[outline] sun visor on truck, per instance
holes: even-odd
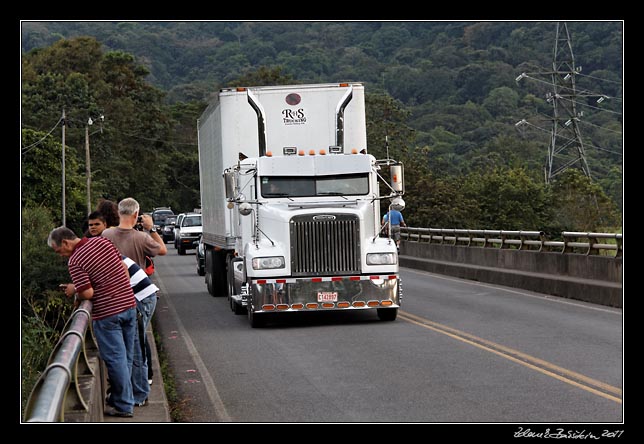
[[[371,170],[371,166],[373,158],[371,155],[359,154],[345,155],[284,156],[274,157],[260,157],[257,164],[258,174],[261,176],[312,176],[337,175],[359,173],[369,173]]]

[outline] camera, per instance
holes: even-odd
[[[137,221],[137,222],[134,227],[134,229],[140,231],[144,231],[142,223],[142,216],[138,216]]]

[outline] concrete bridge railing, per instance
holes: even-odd
[[[532,231],[464,230],[403,227],[399,261],[402,266],[484,282],[512,287],[615,307],[622,307],[623,300],[622,279],[622,234],[562,232],[563,241],[548,241],[542,232]]]

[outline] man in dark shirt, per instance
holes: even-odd
[[[80,299],[92,299],[92,324],[101,357],[106,365],[111,388],[111,403],[114,408],[106,410],[106,414],[111,416],[132,417],[134,404],[131,374],[134,339],[136,332],[136,302],[127,270],[121,259],[121,255],[110,241],[102,237],[78,238],[73,231],[65,227],[58,227],[49,233],[48,244],[59,255],[69,258],[68,267],[73,283],[61,285],[68,297],[75,295]]]

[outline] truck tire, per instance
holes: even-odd
[[[208,290],[211,295],[215,297],[227,296],[228,292],[227,283],[226,258],[226,253],[223,249],[218,251],[211,249],[207,249],[205,253],[205,278]]]
[[[186,250],[182,246],[178,246],[177,248],[179,256],[180,255],[184,255],[186,254]]]
[[[397,318],[398,308],[378,308],[377,311],[378,318],[382,321],[393,321]]]
[[[212,254],[212,250],[205,250],[205,264],[204,268],[205,270],[205,281],[208,291],[212,296],[216,296],[214,286],[213,288],[212,271],[212,261],[213,263]]]
[[[206,263],[204,267],[206,272],[206,278],[205,276],[206,286],[208,288],[208,292],[212,296],[220,296],[217,292],[213,278],[213,273],[214,267],[213,265],[215,261],[214,254],[214,250],[206,250]]]
[[[227,270],[227,279],[228,297],[231,309],[235,315],[241,315],[246,314],[246,308],[242,305],[234,301],[231,295],[237,295],[241,293],[241,288],[236,283],[234,279],[234,264],[235,262],[234,257],[231,253],[226,256]]]

